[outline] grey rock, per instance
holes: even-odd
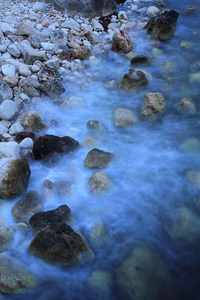
[[[4,251],[8,250],[12,243],[14,238],[14,231],[12,227],[8,227],[0,226],[0,252],[4,252]]]
[[[23,58],[26,63],[26,64],[31,65],[37,60],[41,61],[45,61],[46,59],[45,51],[40,51],[36,50],[29,45],[25,43],[20,43],[22,44],[18,44],[17,46],[19,50],[20,51],[21,51]]]
[[[36,112],[29,112],[27,113],[21,117],[21,123],[25,129],[25,130],[30,131],[38,131],[43,129],[47,127],[46,126],[42,120],[42,119],[38,113]]]
[[[144,106],[141,113],[142,117],[143,117],[146,119],[151,119],[157,116],[158,115],[162,114],[165,110],[166,105],[164,96],[161,93],[157,92],[155,93],[147,93],[144,98]]]
[[[108,176],[105,172],[95,172],[97,173],[93,174],[89,180],[89,187],[92,192],[96,193],[100,193],[109,189],[111,184],[110,180]]]
[[[0,118],[4,120],[11,120],[15,115],[18,111],[18,106],[14,101],[10,100],[5,100],[1,103],[0,108]]]
[[[143,87],[148,85],[148,80],[146,75],[143,71],[139,70],[129,69],[128,73],[124,75],[124,76],[119,86],[120,89],[123,89],[132,92],[136,91],[138,88]]]
[[[33,10],[36,12],[45,12],[47,8],[47,4],[43,2],[41,2],[37,1],[39,2],[35,2],[33,6]]]
[[[21,56],[21,52],[20,52],[15,44],[12,44],[8,46],[7,51],[9,53],[14,57],[19,58]]]
[[[111,161],[113,157],[113,154],[109,152],[106,152],[97,148],[94,148],[88,153],[84,162],[85,167],[92,169],[97,168],[106,168]]]
[[[12,99],[13,97],[13,93],[12,89],[7,85],[9,84],[7,84],[1,80],[0,81],[0,104],[3,100]]]
[[[35,34],[36,30],[34,27],[34,23],[32,22],[25,22],[25,23],[21,25],[18,29],[18,35],[22,35],[29,36]]]
[[[135,125],[137,122],[137,117],[135,113],[132,110],[124,108],[117,108],[114,113],[115,125],[118,127],[122,128]]]

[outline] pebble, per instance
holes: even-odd
[[[16,67],[12,65],[8,64],[3,65],[1,68],[1,72],[2,70],[3,75],[8,76],[15,76],[16,74]]]
[[[0,108],[0,118],[4,120],[11,120],[18,111],[18,107],[16,103],[14,101],[10,100],[5,100],[1,103]]]

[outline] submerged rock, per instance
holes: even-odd
[[[19,221],[24,222],[28,222],[31,216],[36,213],[40,212],[44,210],[44,205],[41,198],[37,192],[31,191],[30,191],[15,204],[12,210],[12,212],[15,218]]]
[[[157,300],[163,299],[167,300],[176,299],[174,292],[172,288],[171,280],[167,268],[164,264],[160,258],[156,253],[154,249],[149,248],[144,245],[140,245],[135,247],[130,255],[122,264],[117,273],[117,279],[118,283],[122,290],[124,294],[124,298],[131,300],[142,300],[140,299]]]
[[[23,158],[15,159],[2,158],[0,161],[0,196],[4,198],[12,198],[23,193],[26,189],[28,185],[30,176],[30,170],[29,165],[27,160]]]
[[[131,64],[134,65],[149,64],[152,60],[152,58],[148,56],[142,55],[137,55],[133,56],[131,60]]]
[[[151,119],[158,115],[162,114],[165,110],[165,106],[166,106],[164,97],[161,93],[157,92],[155,93],[147,93],[144,98],[144,106],[141,113],[142,117],[146,119]]]
[[[175,109],[179,112],[183,114],[190,115],[194,115],[196,112],[196,107],[192,99],[187,97],[185,97],[182,99],[176,104]]]
[[[94,148],[88,153],[86,158],[84,161],[85,168],[86,167],[91,169],[98,168],[106,168],[111,161],[113,157],[113,154],[109,152],[106,152],[97,148]]]
[[[27,112],[21,119],[21,123],[26,130],[29,131],[39,131],[45,128],[46,128],[46,126],[43,121],[39,114],[36,112]]]
[[[115,126],[118,127],[122,128],[132,126],[136,124],[137,123],[137,119],[136,115],[132,110],[124,108],[117,108],[114,113]]]
[[[131,51],[133,48],[133,44],[129,36],[125,31],[121,30],[116,30],[113,36],[112,43],[112,50],[119,52],[127,53]]]
[[[14,260],[10,258],[0,258],[0,290],[2,293],[9,294],[21,293],[27,289],[33,287],[36,281],[36,280],[33,274],[20,265]]]
[[[11,227],[0,226],[0,252],[2,252],[8,250],[14,239],[14,229]]]
[[[53,154],[59,153],[63,153],[67,154],[74,151],[75,150],[79,147],[79,142],[78,142],[74,139],[68,136],[60,137],[52,135],[43,135],[45,136],[40,136],[35,142],[33,148],[33,154],[35,159],[38,160],[42,160]]]
[[[161,40],[166,40],[174,36],[176,28],[176,23],[179,16],[179,14],[174,10],[166,10],[159,15],[150,19],[147,24],[147,29],[148,33],[157,38]]]
[[[69,221],[71,217],[71,212],[70,208],[66,205],[62,205],[57,208],[53,210],[42,212],[37,213],[32,216],[29,221],[30,224],[35,232],[39,232],[44,229],[48,226],[53,225],[59,225],[66,222],[67,221]]]
[[[107,296],[106,298],[106,300],[109,295],[111,296],[112,279],[111,274],[105,271],[94,271],[90,276],[88,282],[89,286],[92,290],[94,292],[98,293],[98,294]]]
[[[109,189],[111,185],[111,182],[108,176],[105,172],[95,172],[97,173],[93,174],[89,180],[89,187],[91,191],[96,193],[100,193]]]
[[[147,86],[148,84],[148,80],[145,73],[143,71],[139,70],[129,69],[128,73],[124,75],[124,76],[119,86],[120,89],[122,89],[130,91],[135,91],[140,87]]]
[[[183,142],[180,146],[180,148],[181,150],[194,155],[199,155],[200,153],[200,139],[193,137],[195,138],[190,138]]]

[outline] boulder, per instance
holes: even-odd
[[[148,33],[157,38],[161,40],[167,40],[174,36],[176,28],[177,18],[178,20],[179,14],[174,10],[166,10],[159,15],[150,19],[147,24],[147,29]]]
[[[164,97],[161,93],[157,92],[155,93],[147,93],[144,98],[144,105],[141,114],[145,119],[150,119],[154,118],[158,115],[162,114],[165,110],[165,106],[166,106]]]
[[[136,55],[132,57],[131,62],[132,65],[138,65],[149,64],[152,60],[153,59],[149,57],[144,55]]]
[[[34,142],[33,151],[34,158],[37,160],[41,160],[51,156],[58,153],[62,153],[67,154],[72,152],[78,148],[80,144],[74,139],[68,136],[60,137],[52,135],[43,135],[45,136],[41,136]]]
[[[14,206],[12,210],[12,212],[13,216],[18,220],[16,221],[24,222],[28,222],[32,215],[33,215],[44,210],[44,205],[41,198],[37,192],[31,191],[30,191],[17,202]]]
[[[121,288],[125,299],[134,300],[148,299],[149,300],[158,300],[163,299],[167,300],[176,299],[174,292],[172,289],[172,284],[170,276],[167,268],[159,256],[153,248],[148,247],[145,245],[137,245],[133,250],[131,254],[127,257],[118,270],[117,275],[117,280],[118,284]]]
[[[116,12],[117,6],[116,7],[116,2],[113,0],[81,0],[83,1],[77,0],[49,0],[54,4],[55,8],[63,11],[67,11],[68,14],[72,16],[78,15],[84,17],[88,17],[103,16],[110,15]]]
[[[0,226],[0,252],[4,252],[4,251],[8,250],[14,239],[14,231],[12,227],[8,227]]]
[[[10,258],[0,258],[0,291],[3,293],[8,294],[12,294],[21,293],[26,289],[33,287],[36,281],[36,280],[33,274],[24,267],[20,265],[14,260]]]
[[[113,154],[109,152],[106,152],[97,148],[95,148],[90,151],[89,152],[86,157],[84,161],[84,166],[88,168],[91,169],[98,168],[96,169],[106,168],[111,161],[113,157]]]
[[[0,161],[0,196],[3,198],[12,198],[23,193],[26,189],[28,185],[31,172],[30,171],[29,165],[27,160],[23,158],[16,159],[2,158]]]
[[[119,52],[127,53],[131,51],[133,48],[133,44],[129,36],[125,31],[121,30],[116,30],[113,36],[112,41],[112,50]]]
[[[95,172],[97,173],[93,174],[89,180],[89,187],[91,191],[96,193],[100,193],[110,188],[111,183],[109,178],[107,174],[104,172]]]
[[[118,127],[122,128],[132,126],[136,124],[137,122],[137,118],[136,114],[132,110],[124,108],[117,108],[114,113],[115,126]]]
[[[37,233],[41,231],[47,227],[51,225],[60,225],[70,220],[71,216],[71,212],[70,208],[66,205],[62,205],[57,208],[53,210],[42,212],[37,213],[32,216],[29,221],[30,224],[35,232]]]
[[[146,75],[143,71],[139,70],[129,69],[128,73],[124,75],[124,76],[119,86],[120,89],[123,89],[132,92],[132,91],[136,91],[138,88],[143,87],[148,85],[148,80]]]
[[[39,114],[36,112],[29,112],[22,116],[21,119],[21,123],[25,129],[25,130],[30,131],[39,131],[46,128],[46,126],[43,121]],[[25,135],[24,136],[25,138]]]
[[[4,82],[5,81],[0,80],[0,103],[4,100],[12,99],[13,97],[13,92],[11,88],[10,89],[9,85]]]

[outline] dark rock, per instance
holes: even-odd
[[[51,225],[60,225],[70,220],[71,216],[71,212],[70,208],[66,205],[62,205],[57,208],[53,210],[37,213],[32,216],[29,221],[30,224],[35,232],[39,232],[47,227]]]
[[[20,143],[23,139],[27,138],[31,138],[34,142],[35,138],[35,134],[29,131],[24,131],[26,132],[21,132],[16,134],[15,139],[16,142]]]
[[[148,80],[144,72],[140,70],[129,69],[129,72],[126,74],[124,76],[121,82],[119,87],[120,89],[124,89],[130,91],[134,91],[138,89],[140,87],[147,86],[148,84]]]
[[[106,168],[111,161],[113,157],[113,154],[109,152],[106,152],[102,150],[95,148],[88,153],[86,158],[84,161],[85,168],[86,167],[91,169],[98,168]]]
[[[0,104],[1,104],[3,100],[11,100],[13,98],[13,94],[12,90],[4,81],[0,80]]]
[[[44,205],[41,198],[38,194],[37,192],[32,191],[30,192],[29,192],[13,206],[12,212],[15,218],[19,221],[24,222],[28,222],[31,216],[35,214],[44,210]]]
[[[104,16],[99,18],[99,22],[103,27],[105,32],[106,31],[108,30],[108,26],[111,22],[112,16],[111,15],[109,16]]]
[[[59,96],[63,93],[64,93],[65,89],[62,84],[60,76],[58,72],[55,68],[51,68],[47,66],[46,66],[42,68],[42,70],[37,74],[39,74],[39,78],[40,85],[39,87],[42,92],[47,95],[53,98]]]
[[[14,260],[10,258],[0,258],[0,291],[3,293],[7,294],[11,294],[22,293],[25,289],[33,287],[36,281],[34,275],[27,270],[22,266],[20,265]]]
[[[50,0],[50,2],[54,4],[55,8],[63,11],[67,11],[68,14],[72,16],[77,15],[84,17],[85,17],[106,16],[112,14],[117,11],[116,10],[117,6],[115,1],[113,0],[81,0],[83,1],[77,0]]]
[[[14,239],[14,230],[13,228],[9,226],[9,227],[0,226],[0,252],[4,252],[4,251],[8,250],[12,243]]]
[[[150,57],[143,55],[138,55],[134,56],[131,60],[131,64],[134,65],[148,64],[150,63],[152,59]]]
[[[4,158],[0,160],[0,196],[4,198],[12,198],[23,193],[26,189],[28,185],[31,172],[30,171],[29,165],[27,160],[23,158],[15,159],[8,159]]]
[[[43,121],[39,114],[37,112],[31,111],[25,114],[25,115],[21,117],[21,123],[26,130],[33,131],[39,131],[46,128],[46,126]]]
[[[112,50],[119,52],[127,53],[131,51],[133,48],[133,43],[132,43],[130,38],[126,32],[122,30],[116,30],[113,36],[112,43]]]
[[[147,29],[148,33],[157,38],[161,40],[166,40],[174,36],[176,28],[176,23],[179,16],[179,14],[174,10],[166,10],[163,12],[158,16],[152,18],[148,21],[147,25]]]
[[[51,156],[51,155],[59,153],[63,153],[67,154],[71,152],[72,152],[78,148],[80,144],[74,139],[68,136],[60,137],[52,135],[43,135],[45,136],[41,136],[34,142],[33,151],[34,158],[37,160],[41,160]]]
[[[65,50],[58,54],[59,59],[64,60],[70,61],[70,62],[74,60],[75,58],[74,54],[75,54],[74,50],[72,49],[68,49],[66,50]]]
[[[74,50],[74,58],[77,59],[83,60],[88,58],[89,57],[91,52],[89,48],[83,46],[79,47],[80,48]]]
[[[87,246],[83,238],[78,233],[74,232],[72,228],[64,223],[62,224],[52,224],[46,227],[38,233],[32,242],[29,249],[32,254],[36,255],[49,262],[61,265],[71,265],[80,264],[92,260],[94,257],[92,250]]]
[[[126,0],[116,0],[114,1],[118,4],[122,4],[126,2]]]

